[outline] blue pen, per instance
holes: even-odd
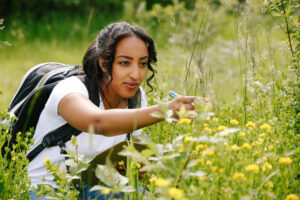
[[[173,91],[171,91],[170,90],[169,95],[175,98],[179,96],[181,96]],[[194,106],[193,102],[189,102],[190,105]]]

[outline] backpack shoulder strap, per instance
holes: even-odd
[[[27,155],[29,162],[35,158],[38,154],[46,148],[59,145],[61,149],[61,154],[65,154],[66,152],[61,148],[65,147],[65,143],[70,140],[73,135],[75,136],[80,135],[81,131],[73,127],[68,123],[67,123],[62,126],[50,132],[45,135],[41,144],[40,144]],[[96,88],[97,84],[93,84],[93,82],[86,76],[78,76],[79,79],[84,83],[87,88],[89,94],[89,98],[94,104],[98,106],[99,104],[99,96],[97,86]]]

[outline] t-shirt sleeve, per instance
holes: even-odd
[[[45,106],[45,107],[49,108],[50,112],[54,112],[52,113],[58,115],[58,105],[62,98],[71,93],[79,93],[85,95],[87,98],[88,96],[88,91],[83,82],[76,77],[70,77],[59,82],[54,88]]]
[[[140,87],[141,95],[141,108],[147,107],[147,97],[143,89]],[[134,131],[133,131],[132,135],[136,136],[141,134],[142,130],[143,129],[139,129]]]

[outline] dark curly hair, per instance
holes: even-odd
[[[130,25],[129,23],[123,22],[119,22],[110,24],[101,30],[95,41],[91,44],[87,50],[83,59],[83,69],[85,73],[92,81],[96,81],[98,82],[103,80],[105,76],[109,75],[111,77],[110,81],[107,86],[110,84],[113,78],[112,75],[112,66],[114,59],[116,47],[119,41],[125,37],[134,36],[138,37],[144,41],[148,49],[149,58],[148,61],[148,69],[152,72],[151,76],[147,78],[147,84],[153,91],[153,88],[150,82],[153,78],[156,71],[153,69],[152,64],[157,62],[157,58],[156,51],[153,40],[143,29],[137,26]],[[104,61],[102,66],[108,74],[101,70],[100,65],[99,67],[98,57],[101,57]]]

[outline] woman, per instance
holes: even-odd
[[[31,150],[40,143],[45,134],[66,123],[68,123],[83,132],[77,136],[79,152],[87,156],[91,156],[96,155],[108,149],[119,142],[126,140],[126,133],[133,131],[133,135],[141,134],[141,130],[136,130],[163,120],[150,115],[154,112],[161,112],[158,105],[151,106],[147,107],[147,99],[144,91],[140,86],[145,78],[148,70],[153,74],[147,80],[147,84],[152,90],[152,87],[149,82],[154,76],[155,71],[151,65],[157,61],[155,47],[152,39],[140,28],[124,22],[110,24],[101,31],[95,41],[88,49],[83,60],[83,68],[86,75],[97,83],[97,87],[99,92],[100,105],[96,106],[89,100],[87,88],[77,77],[70,77],[60,82],[53,90],[40,116],[34,136],[34,143]],[[52,175],[48,174],[43,164],[44,158],[49,157],[50,161],[56,163],[64,163],[64,158],[60,153],[60,148],[56,146],[44,150],[34,159],[29,163],[28,172],[30,178],[33,186],[40,184],[49,184],[56,188]],[[175,111],[179,110],[182,105],[188,110],[192,110],[195,108],[188,102],[193,102],[196,97],[178,97],[166,103],[169,109]],[[132,109],[126,109],[128,106],[128,100],[136,94],[139,89],[141,93],[141,104],[140,108]],[[94,128],[96,134],[87,134],[90,127]],[[66,146],[67,149],[74,150],[73,146],[67,141]],[[31,192],[32,199],[34,199],[35,192]]]

